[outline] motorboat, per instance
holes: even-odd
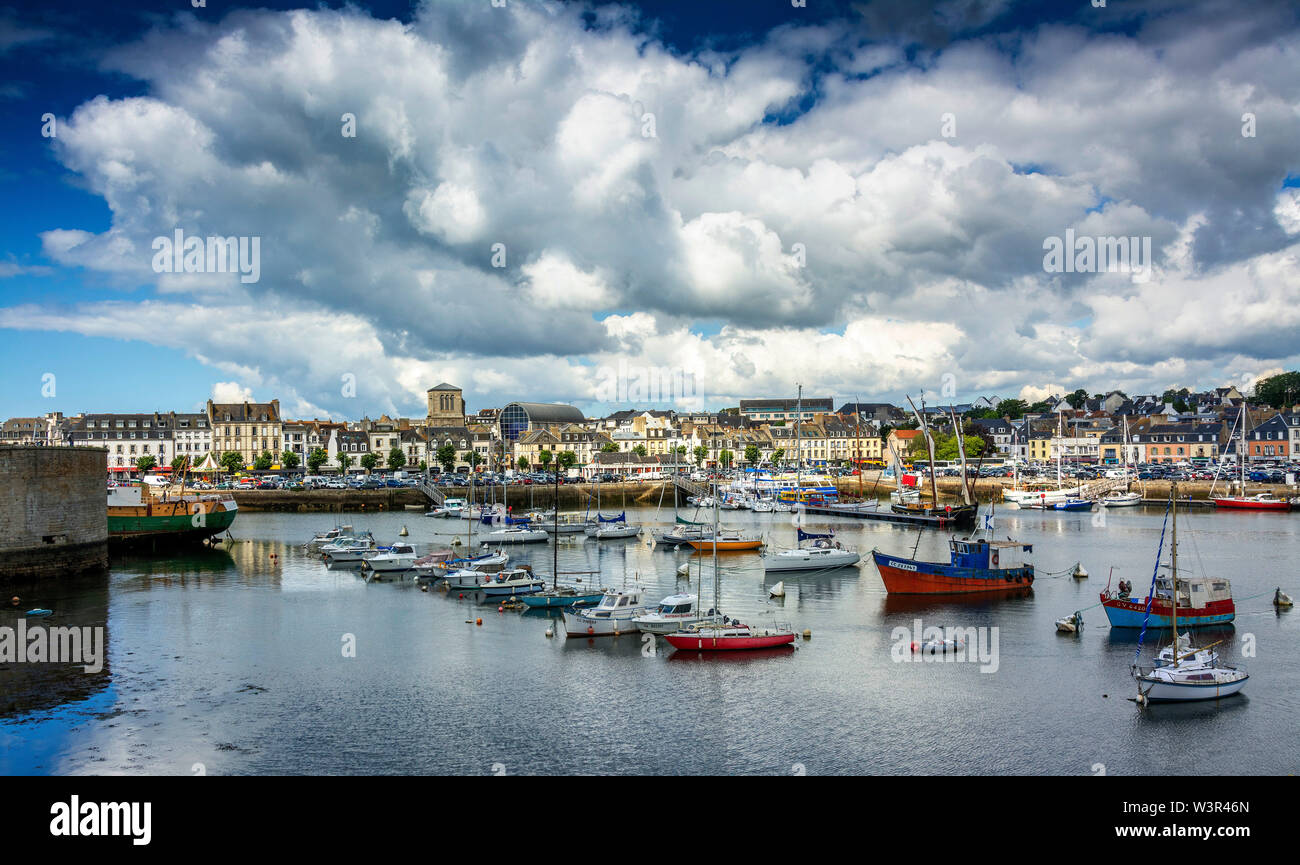
[[[415,548],[410,543],[395,543],[385,551],[362,555],[362,567],[377,572],[385,572],[404,571],[412,569],[417,559]]]
[[[638,631],[637,626],[633,620],[652,611],[643,601],[643,590],[638,586],[626,589],[605,589],[597,606],[576,610],[565,610],[563,614],[567,636],[571,638],[615,635]]]
[[[377,547],[373,537],[367,536],[359,538],[351,538],[321,547],[321,553],[329,563],[352,563],[362,561],[365,554],[375,551]]]
[[[521,525],[504,528],[483,534],[483,545],[529,543],[545,542],[550,536],[544,529],[535,529]]]
[[[630,538],[639,536],[641,529],[639,525],[622,522],[601,525],[588,535],[598,540],[604,540]]]
[[[506,569],[491,575],[485,575],[478,588],[487,597],[506,597],[518,595],[529,595],[545,590],[545,581],[535,576],[529,566],[523,566],[518,568]]]
[[[711,611],[702,614],[698,607],[698,597],[693,594],[674,594],[662,599],[656,609],[633,620],[639,630],[644,633],[663,635],[675,632],[688,625],[713,621],[720,622],[722,617]]]
[[[1117,492],[1109,493],[1101,498],[1098,502],[1104,507],[1110,508],[1119,507],[1128,507],[1142,504],[1143,498],[1141,494],[1137,492]]]
[[[354,528],[350,525],[343,525],[315,535],[308,543],[307,546],[321,546],[333,543],[350,536]]]

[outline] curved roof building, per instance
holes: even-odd
[[[498,423],[502,439],[506,441],[514,441],[524,432],[534,428],[559,424],[577,423],[582,424],[586,419],[581,411],[573,406],[561,404],[549,404],[525,402],[512,402],[504,407],[500,414]]]

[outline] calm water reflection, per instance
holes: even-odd
[[[312,515],[242,514],[229,547],[177,557],[121,560],[106,581],[27,594],[21,606],[54,608],[52,624],[107,625],[109,658],[101,675],[0,665],[0,771],[7,773],[115,773],[218,774],[279,773],[476,773],[625,773],[792,773],[799,764],[809,773],[1089,773],[1100,762],[1108,773],[1295,773],[1300,613],[1277,614],[1261,594],[1294,583],[1300,516],[1195,512],[1180,520],[1180,561],[1187,571],[1229,576],[1239,605],[1236,625],[1213,634],[1226,661],[1243,663],[1253,676],[1243,696],[1216,704],[1135,708],[1128,671],[1137,634],[1110,630],[1095,602],[1110,573],[1148,586],[1163,512],[1130,508],[1097,525],[1092,514],[999,513],[996,532],[1032,543],[1040,577],[1029,597],[959,602],[887,596],[873,566],[765,578],[757,554],[726,554],[722,560],[723,609],[752,621],[776,616],[814,634],[796,648],[724,658],[674,652],[662,641],[652,648],[637,634],[599,640],[546,638],[547,615],[502,612],[457,593],[423,592],[409,581],[366,585],[355,569],[328,569],[300,545],[332,520]],[[641,580],[651,600],[688,587],[712,599],[711,563],[685,581],[674,573],[690,552],[653,549],[643,541],[561,543],[561,570],[599,570],[606,586]],[[998,628],[997,672],[983,674],[976,663],[898,663],[891,659],[894,627],[911,629],[918,618],[927,625]],[[843,543],[946,560],[946,536],[880,525],[835,520]],[[401,513],[349,516],[385,544],[405,525],[420,549],[444,544],[464,524]],[[789,515],[728,512],[725,524],[763,529],[780,545],[794,540]],[[1081,608],[1087,624],[1081,637],[1057,636],[1052,621]],[[540,544],[515,553],[549,574],[551,549]],[[630,518],[669,524],[672,514],[629,508]],[[1093,574],[1084,582],[1063,575],[1077,560]],[[784,600],[767,598],[777,578],[787,585]],[[11,624],[18,612],[6,606],[0,624]],[[356,658],[343,657],[348,639],[355,639]]]

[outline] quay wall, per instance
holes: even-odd
[[[0,587],[106,571],[108,565],[106,493],[107,451],[100,448],[31,446],[0,446]]]
[[[426,508],[431,506],[428,499],[417,489],[380,489],[376,490],[240,490],[231,492],[242,511],[316,512],[381,511]],[[595,509],[598,489],[601,509],[604,513],[616,512],[624,506],[657,506],[662,499],[663,506],[671,508],[674,488],[670,483],[658,481],[594,484],[566,484],[559,487],[559,506],[561,510]],[[515,512],[552,507],[555,487],[544,485],[511,485],[505,499]],[[875,473],[867,473],[860,483],[857,477],[838,479],[837,486],[843,500],[850,501],[858,498],[887,497],[895,488],[892,480],[877,480]],[[1011,478],[979,479],[975,485],[975,497],[982,503],[1001,500],[1001,490],[1012,486]],[[1148,499],[1167,499],[1169,484],[1164,481],[1134,482],[1129,485],[1134,491],[1144,491]],[[1181,482],[1179,486],[1180,498],[1206,499],[1211,487],[1210,482]],[[475,486],[474,502],[503,502],[503,488]],[[960,478],[940,478],[937,483],[941,496],[954,498],[960,495]],[[1280,496],[1300,494],[1300,490],[1279,485],[1248,484],[1250,494],[1268,490]],[[446,496],[468,498],[468,487],[441,488]],[[686,493],[677,489],[678,506],[686,506]],[[1216,488],[1216,494],[1225,490],[1221,482]]]

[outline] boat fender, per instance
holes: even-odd
[[[1027,575],[1025,579],[1026,579],[1027,584],[1032,585],[1034,581],[1034,576],[1032,575]]]
[[[1018,574],[1015,578],[1015,582],[1019,584],[1023,582],[1023,578],[1019,575]]]
[[[1012,582],[1013,578],[1011,574],[1007,574],[1005,577],[1005,581],[1008,583]]]

